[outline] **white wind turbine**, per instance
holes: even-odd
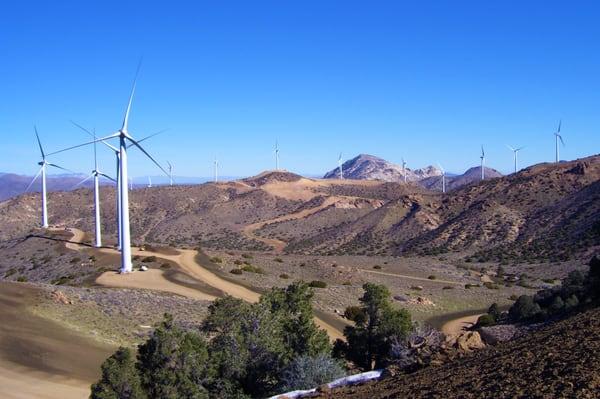
[[[406,164],[407,164],[404,159],[403,157],[402,160],[402,171],[403,175],[404,183],[407,183]]]
[[[507,145],[508,148],[513,152],[514,160],[514,173],[517,173],[518,169],[518,152],[523,149],[526,147],[524,147],[514,148],[510,146]]]
[[[172,186],[173,184],[173,179],[172,174],[173,168],[172,164],[168,161],[167,162],[168,166],[169,178],[169,185]]]
[[[560,162],[559,147],[559,141],[564,147],[565,145],[561,134],[561,122],[563,121],[559,121],[557,132],[554,133],[555,139],[555,161],[556,163]]]
[[[438,162],[438,165],[442,173],[441,175],[442,181],[442,192],[445,193],[446,191],[446,174],[444,168]]]
[[[116,132],[112,134],[90,142],[71,147],[55,152],[56,153],[91,144],[95,142],[108,140],[115,138],[119,138],[119,177],[121,182],[128,182],[128,161],[127,154],[128,142],[137,147],[141,151],[168,177],[168,173],[129,133],[128,125],[132,102],[136,86],[137,76],[139,72],[140,66],[138,66],[121,128]],[[121,217],[120,235],[121,243],[121,273],[128,273],[132,271],[130,226],[129,211],[128,189],[127,184],[120,184],[119,194],[121,198],[121,207],[120,211]]]
[[[148,176],[148,183],[147,187],[150,188],[152,188],[152,181],[150,176]]]
[[[218,181],[218,171],[219,163],[217,157],[215,156],[213,165],[214,169],[214,182],[217,183]]]
[[[50,166],[70,172],[69,170],[65,168],[55,164],[51,163],[46,160],[47,155],[44,152],[39,136],[36,125],[34,126],[34,130],[39,147],[42,159],[38,164],[40,168],[37,173],[27,187],[25,191],[26,193],[41,174],[41,184],[42,188],[41,192],[42,200],[42,228],[48,228],[47,201],[46,171],[46,167]]]
[[[102,246],[101,231],[100,199],[99,196],[99,177],[102,176],[116,183],[116,180],[109,176],[99,171],[97,159],[97,154],[96,143],[94,143],[94,169],[86,178],[79,182],[76,186],[78,186],[82,184],[88,180],[93,177],[94,179],[94,203],[95,225],[95,242],[94,246],[98,248]],[[95,137],[95,133],[93,136]]]
[[[343,173],[343,168],[342,153],[340,152],[338,160],[338,164],[340,179],[344,180]]]
[[[481,149],[481,154],[480,158],[481,162],[481,180],[484,180],[485,178],[485,167],[484,169],[485,163],[485,154],[484,149],[482,144]]]
[[[276,139],[274,154],[275,154],[276,170],[277,171],[279,171],[279,151],[278,142]]]

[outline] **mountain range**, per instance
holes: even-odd
[[[388,254],[395,255],[458,252],[470,260],[566,260],[585,253],[591,246],[600,245],[600,156],[593,156],[575,161],[534,165],[515,174],[482,181],[478,180],[443,194],[415,184],[369,180],[310,179],[284,171],[272,171],[250,178],[228,182],[169,187],[137,188],[130,193],[132,236],[135,242],[162,243],[186,247],[200,246],[223,249],[265,250],[276,249],[291,253],[314,254]],[[87,231],[93,231],[93,191],[85,188],[73,191],[50,193],[48,203],[51,224],[77,227]],[[25,194],[0,203],[0,241],[17,239],[35,230],[39,224],[40,206],[39,194]],[[113,186],[101,189],[102,223],[108,240],[116,231]]]

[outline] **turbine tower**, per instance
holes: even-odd
[[[441,175],[442,179],[442,192],[445,193],[446,193],[446,176],[444,168],[438,162],[438,165],[442,173]]]
[[[480,158],[481,162],[481,180],[484,180],[485,178],[485,171],[484,167],[485,163],[485,154],[483,146],[481,146],[481,154]]]
[[[279,171],[279,151],[278,142],[276,139],[274,154],[275,154],[276,170],[277,171]]]
[[[127,153],[128,143],[135,146],[143,153],[168,177],[168,172],[131,136],[128,130],[129,119],[131,108],[136,86],[137,78],[141,63],[137,69],[134,81],[132,87],[121,128],[116,132],[108,136],[86,143],[71,147],[55,152],[56,153],[91,144],[95,142],[108,140],[115,138],[119,138],[119,177],[122,184],[120,185],[119,194],[121,198],[121,207],[120,211],[121,217],[121,231],[120,235],[121,241],[121,273],[128,273],[132,271],[129,208],[128,187],[126,183],[128,180],[128,162]]]
[[[69,170],[58,165],[51,163],[46,160],[47,155],[44,152],[39,136],[36,125],[34,126],[34,130],[39,147],[42,159],[38,164],[40,168],[37,173],[27,187],[25,191],[26,193],[41,174],[41,184],[42,188],[41,192],[42,200],[42,222],[41,224],[42,228],[48,228],[47,203],[47,197],[46,174],[46,167],[50,166],[70,172]]]
[[[343,173],[343,166],[342,157],[342,153],[340,152],[338,160],[338,164],[340,179],[344,180]]]
[[[514,148],[512,147],[507,145],[508,148],[512,151],[513,151],[514,161],[514,173],[517,173],[518,169],[518,152],[526,147]]]
[[[173,184],[173,179],[172,174],[173,168],[172,164],[168,161],[167,162],[168,166],[169,178],[169,185],[172,186]]]
[[[405,185],[407,182],[406,165],[406,163],[403,157],[402,160],[402,168],[403,178]]]
[[[84,183],[88,180],[93,177],[94,179],[94,194],[95,236],[95,242],[94,247],[99,248],[102,246],[101,231],[100,199],[99,196],[99,177],[102,176],[114,182],[116,182],[113,178],[99,171],[97,159],[97,154],[96,143],[94,143],[94,170],[84,179],[78,183],[75,187],[76,187]],[[95,134],[93,134],[93,135],[95,139]]]
[[[213,167],[214,165],[214,182],[217,183],[218,181],[218,167],[219,165],[217,157],[215,157]]]
[[[555,137],[555,161],[556,163],[560,162],[559,147],[559,141],[564,147],[565,145],[561,134],[561,122],[563,121],[559,121],[557,132],[554,133]]]
[[[147,187],[150,188],[152,188],[152,181],[150,176],[148,176],[148,183]]]

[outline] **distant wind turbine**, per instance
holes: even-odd
[[[214,162],[214,182],[217,183],[218,181],[218,167],[219,165],[217,157],[215,157]]]
[[[36,126],[34,126],[34,129],[42,159],[38,164],[40,168],[37,173],[27,187],[25,191],[26,193],[41,174],[42,198],[42,228],[48,228],[47,201],[46,171],[46,167],[50,166],[67,171],[72,172],[67,169],[58,165],[51,163],[46,160],[47,155],[45,153],[42,146]]]
[[[274,153],[275,155],[276,167],[276,171],[279,171],[279,152],[278,141],[276,140]]]
[[[402,171],[403,175],[404,183],[407,183],[406,164],[407,164],[404,159],[403,157],[402,160]]]
[[[150,188],[152,188],[152,181],[150,176],[148,176],[148,183],[147,187]]]
[[[56,153],[91,144],[95,142],[108,140],[114,138],[119,138],[119,148],[120,154],[119,163],[119,176],[121,182],[128,182],[128,168],[127,149],[130,143],[135,146],[141,151],[168,177],[168,173],[129,133],[128,129],[128,125],[131,108],[136,86],[137,78],[141,64],[141,62],[138,66],[121,128],[116,132],[108,136],[96,140],[71,147],[55,152]],[[132,271],[129,208],[128,189],[127,184],[121,184],[119,194],[121,197],[121,232],[120,236],[121,240],[121,273],[128,273]]]
[[[340,179],[344,180],[343,172],[343,168],[342,153],[340,152],[338,159],[338,164]]]
[[[481,149],[481,154],[480,158],[481,162],[481,180],[484,180],[485,178],[485,167],[484,169],[485,161],[485,154],[484,149],[482,144]]]
[[[526,147],[514,148],[512,147],[507,145],[508,148],[512,151],[513,151],[514,159],[514,173],[517,173],[518,169],[518,152]]]
[[[441,178],[442,176],[442,192],[445,193],[446,191],[446,174],[444,168],[438,162],[438,165],[442,173]]]
[[[173,168],[172,164],[168,161],[167,162],[168,166],[169,178],[169,185],[172,186],[173,184],[173,173],[172,175]]]
[[[99,177],[102,176],[116,183],[116,180],[109,176],[99,171],[97,159],[97,154],[96,143],[94,143],[94,169],[86,178],[79,182],[76,186],[78,186],[84,183],[88,180],[93,177],[94,179],[94,204],[95,226],[95,242],[94,246],[98,248],[102,246],[101,229],[100,201],[99,194]],[[95,132],[93,135],[95,139]]]
[[[564,147],[565,145],[561,133],[561,125],[562,121],[559,121],[558,130],[554,133],[555,137],[555,161],[556,163],[560,162],[559,147],[559,141]]]

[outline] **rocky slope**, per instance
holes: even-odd
[[[461,175],[451,176],[447,175],[445,179],[446,181],[446,190],[448,191],[452,190],[477,182],[481,181],[481,167],[471,167]],[[419,184],[424,187],[431,190],[442,191],[442,181],[441,176],[432,176],[419,180]],[[496,170],[491,168],[485,167],[485,180],[502,177],[502,174]]]
[[[471,355],[447,363],[441,366],[426,368],[412,374],[393,377],[362,386],[339,389],[320,396],[324,398],[406,398],[511,398],[517,397],[538,398],[597,398],[600,388],[600,309],[595,309],[555,323],[520,338],[475,352]]]
[[[34,176],[28,176],[9,173],[0,173],[0,201],[5,200],[23,194],[25,190],[30,183]],[[47,187],[48,191],[63,191],[72,190],[80,181],[86,177],[85,175],[47,175]],[[41,179],[40,179],[31,186],[30,192],[41,192]],[[83,184],[82,187],[92,187],[92,181],[90,180]],[[105,179],[101,179],[101,184],[113,184]]]
[[[348,179],[363,180],[379,180],[389,182],[404,182],[404,172],[408,181],[417,181],[428,177],[441,175],[441,171],[433,166],[429,166],[421,169],[413,170],[407,168],[403,171],[402,165],[397,165],[378,157],[366,154],[361,154],[356,157],[345,162],[342,166],[344,178]],[[335,168],[324,175],[324,179],[340,178],[339,168]]]

